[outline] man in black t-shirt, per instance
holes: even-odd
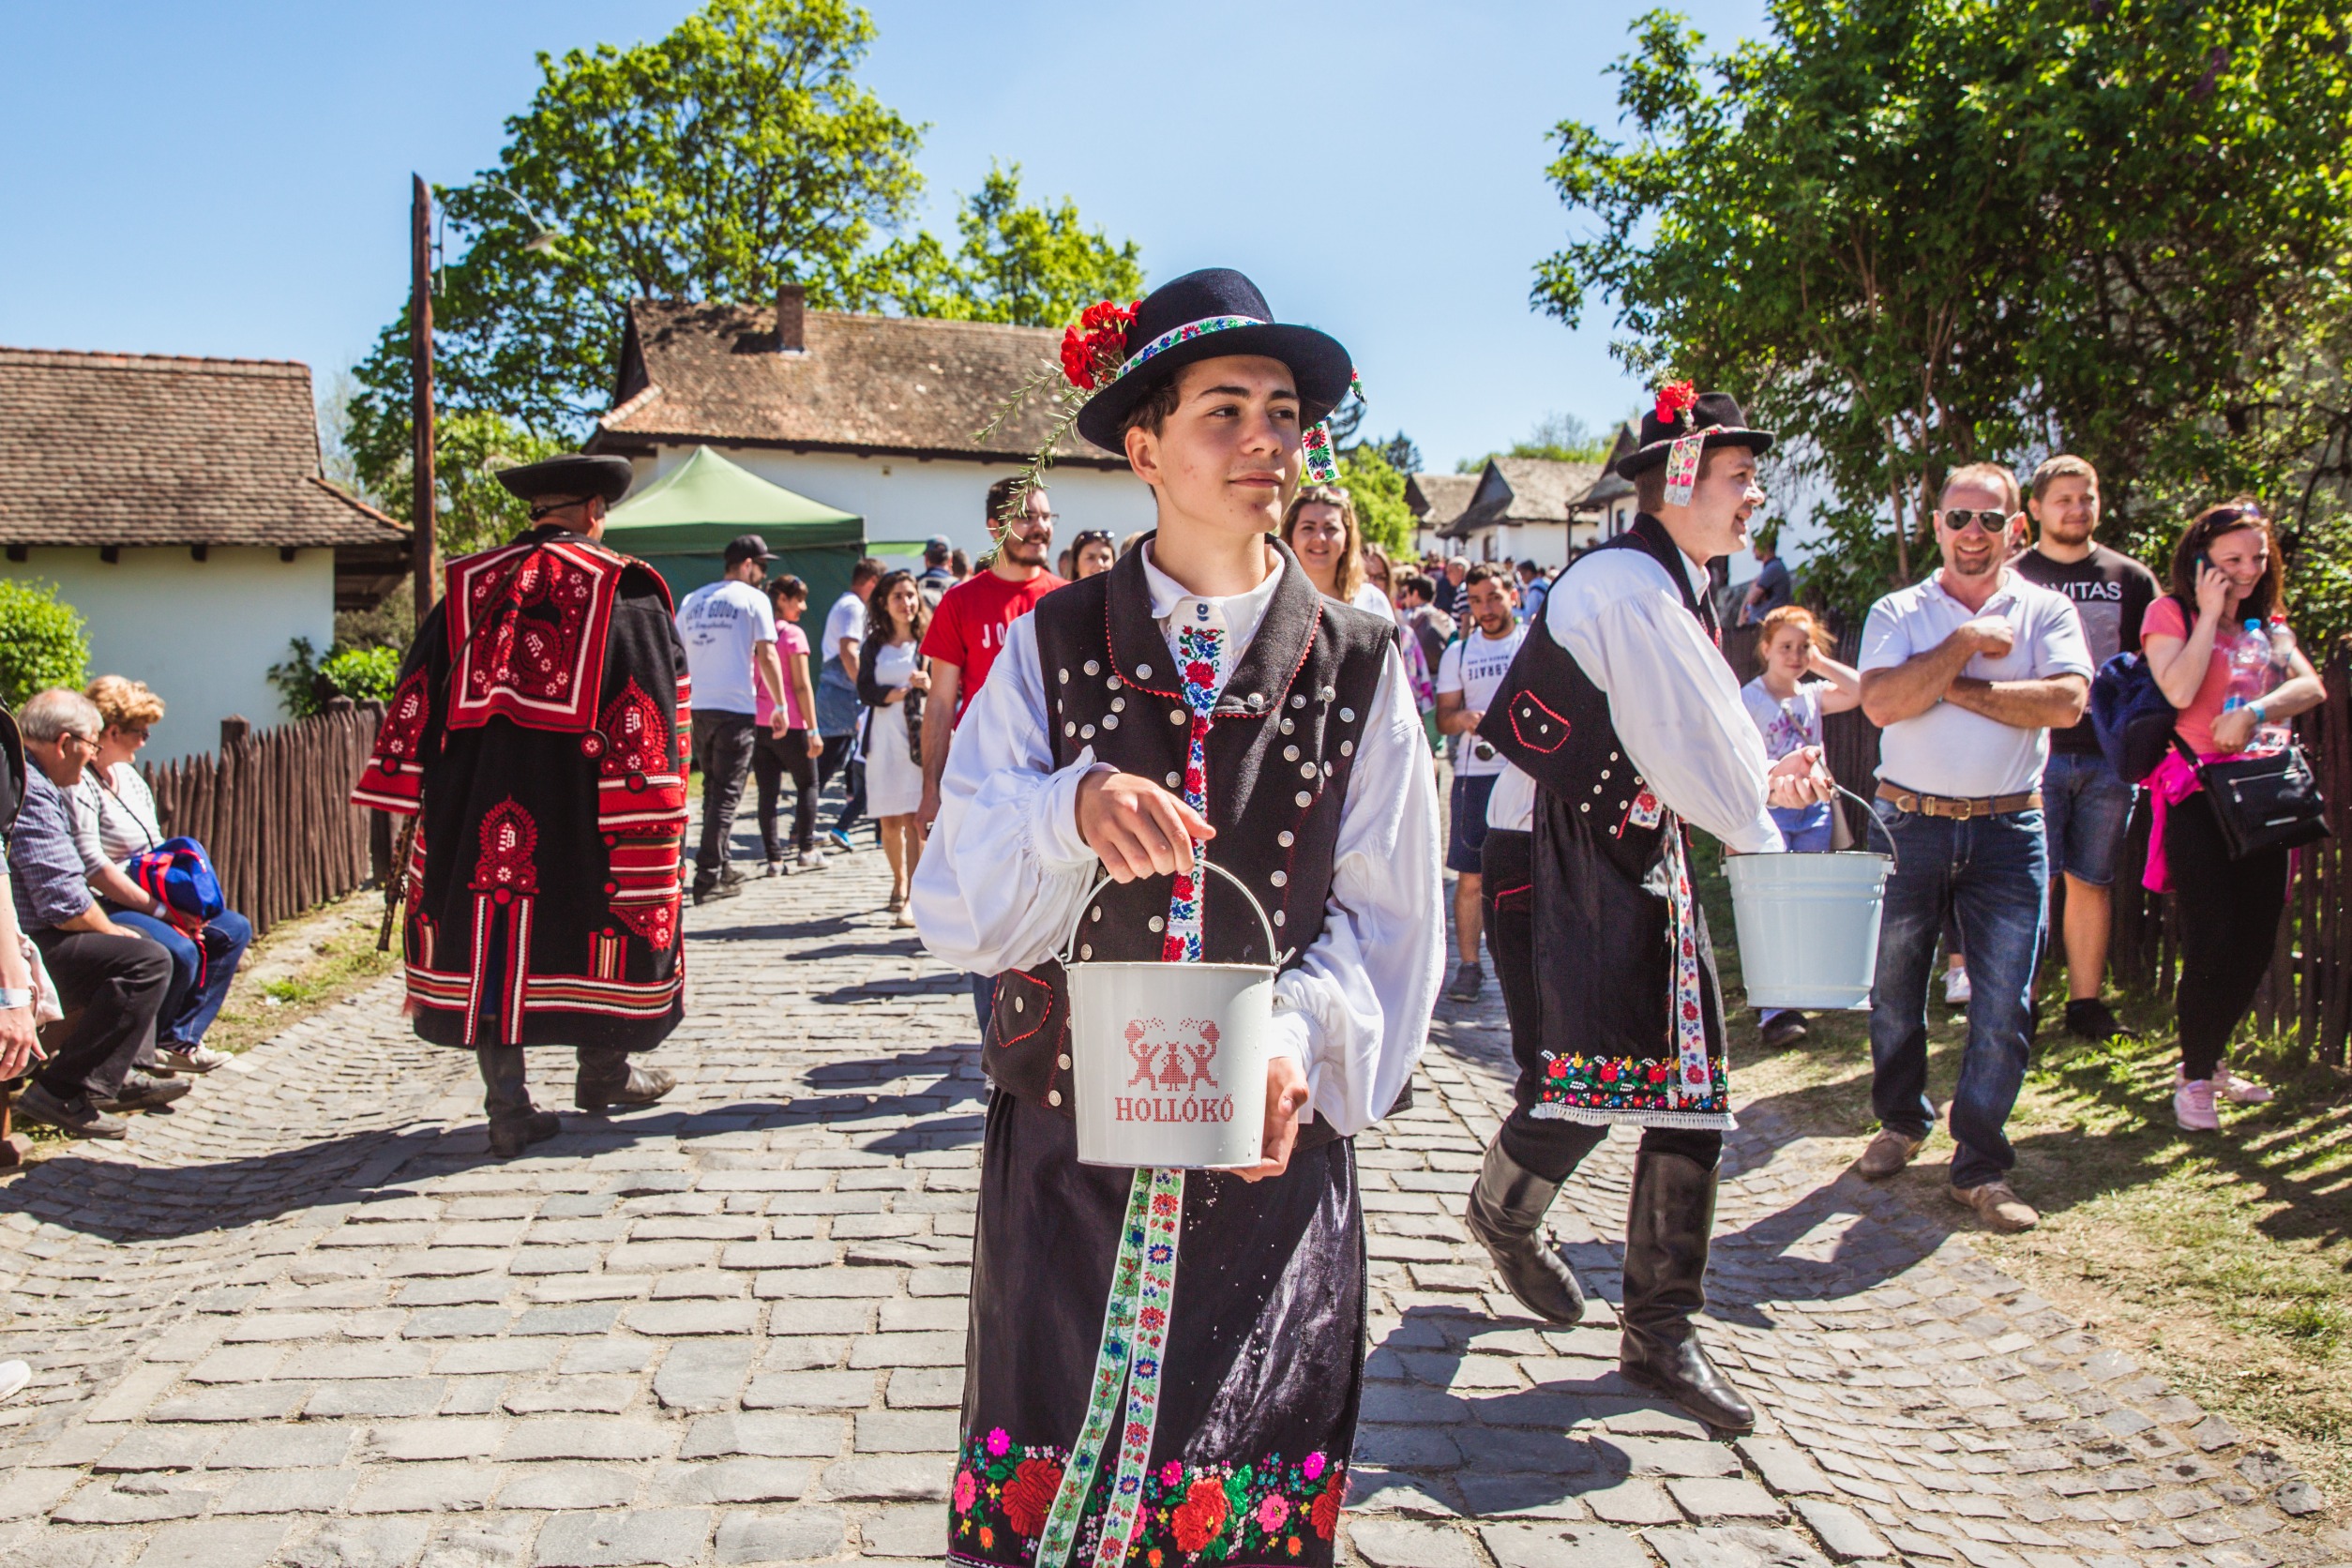
[[[2063,871],[2066,896],[2062,940],[2069,977],[2068,1031],[2084,1039],[2105,1039],[2120,1027],[2099,995],[2108,949],[2114,869],[2134,800],[2134,787],[2119,778],[2106,761],[2088,715],[2070,728],[2052,731],[2043,787],[2047,851],[2053,890]],[[2094,667],[2120,652],[2139,652],[2142,616],[2163,590],[2142,564],[2092,540],[2101,515],[2097,475],[2086,460],[2060,454],[2045,460],[2033,475],[2028,505],[2039,531],[2035,543],[2012,562],[2020,576],[2069,596],[2081,618]]]

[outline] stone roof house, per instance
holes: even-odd
[[[407,572],[409,533],[323,477],[310,370],[300,363],[0,348],[0,538],[7,577],[53,582],[86,620],[95,673],[113,672],[149,682],[170,708],[145,756],[158,761],[216,746],[219,719],[234,714],[265,725],[284,716],[265,672],[303,636],[323,653],[332,640],[336,609],[372,606]]]
[[[869,547],[885,555],[906,555],[930,535],[944,535],[975,555],[987,548],[985,493],[994,479],[1014,473],[1042,440],[1051,419],[1047,400],[1033,399],[988,437],[977,433],[1009,396],[1043,366],[1058,364],[1059,330],[808,309],[801,287],[783,289],[775,308],[640,299],[629,307],[611,407],[598,421],[589,449],[629,456],[639,464],[641,483],[684,461],[699,445],[713,446],[761,477],[867,520]],[[1121,457],[1071,436],[1048,476],[1062,542],[1082,528],[1105,528],[1118,535],[1153,525],[1152,497]]]

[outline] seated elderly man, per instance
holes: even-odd
[[[18,716],[26,756],[24,796],[8,844],[11,890],[20,925],[38,946],[68,1013],[81,1009],[81,1018],[16,1101],[17,1114],[81,1137],[122,1138],[127,1125],[112,1112],[157,1108],[187,1093],[186,1080],[157,1080],[133,1070],[136,1060],[153,1052],[157,1018],[173,979],[172,957],[159,944],[113,922],[90,896],[68,798],[98,747],[101,720],[96,706],[79,692],[55,687],[35,695]]]
[[[158,942],[173,956],[173,979],[158,1018],[158,1060],[163,1072],[184,1075],[208,1073],[231,1059],[203,1043],[204,1034],[218,1015],[253,934],[247,917],[231,909],[206,922],[183,914],[136,882],[128,872],[129,859],[164,842],[155,802],[134,761],[152,726],[163,717],[164,703],[143,683],[105,674],[84,688],[103,722],[98,751],[69,799],[75,819],[76,839],[91,891],[114,923]]]

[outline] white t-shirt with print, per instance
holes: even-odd
[[[725,579],[692,591],[678,607],[676,622],[691,675],[693,710],[753,715],[757,709],[752,660],[755,644],[777,640],[773,607],[766,595],[745,581]]]
[[[1490,705],[1528,632],[1526,626],[1515,624],[1502,639],[1489,638],[1473,624],[1467,636],[1445,648],[1434,686],[1438,694],[1461,694],[1467,711],[1483,712]],[[1456,775],[1470,776],[1500,774],[1507,765],[1500,754],[1471,737],[1466,740],[1455,766]]]
[[[1823,745],[1822,682],[1800,682],[1792,695],[1786,700],[1774,698],[1758,676],[1741,688],[1743,704],[1764,740],[1767,758],[1776,762],[1803,746]]]

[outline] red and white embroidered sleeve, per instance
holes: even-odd
[[[405,659],[367,763],[350,796],[353,804],[400,815],[413,815],[420,811],[425,760],[439,748],[446,715],[435,711],[446,660],[438,656],[445,638],[441,607],[435,607]]]

